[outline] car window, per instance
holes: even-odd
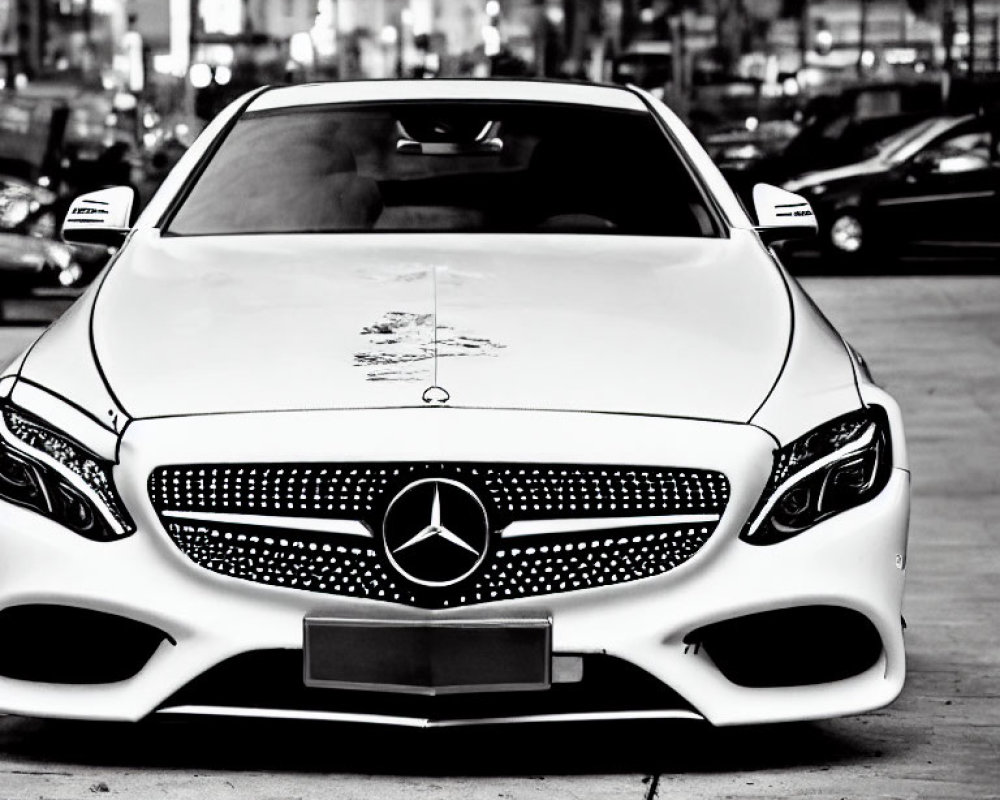
[[[649,114],[579,106],[519,103],[382,103],[288,109],[244,114],[215,153],[166,227],[172,235],[320,232],[554,232],[677,236],[718,235],[702,194],[676,150]]]
[[[987,131],[970,131],[966,131],[938,140],[922,154],[921,159],[932,164],[935,172],[946,174],[973,171],[988,168],[991,162],[991,137]]]
[[[947,139],[939,143],[936,149],[943,152],[960,153],[977,153],[987,157],[989,150],[989,134],[984,131],[966,133]]]

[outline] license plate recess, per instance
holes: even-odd
[[[396,692],[427,695],[487,692],[544,690],[551,686],[551,620],[547,618],[476,620],[371,620],[327,618],[317,616],[304,619],[304,681],[307,686],[329,688]]]

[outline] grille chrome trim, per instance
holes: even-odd
[[[672,515],[562,519],[522,520],[512,522],[501,531],[501,537],[505,539],[529,536],[623,529],[664,525],[686,525],[718,522],[722,518],[720,514],[698,515],[681,515]]]
[[[157,714],[202,715],[248,718],[286,719],[370,724],[416,728],[444,728],[527,723],[555,723],[598,721],[626,721],[648,719],[677,719],[704,721],[704,717],[696,712],[683,709],[583,712],[557,713],[502,717],[488,717],[473,719],[435,719],[390,715],[285,709],[268,709],[245,707],[201,705],[181,705],[158,709]]]
[[[166,510],[161,512],[162,516],[186,520],[226,524],[280,528],[291,531],[304,531],[340,534],[369,538],[373,538],[373,534],[365,524],[357,520],[258,514],[247,514],[212,512]]]

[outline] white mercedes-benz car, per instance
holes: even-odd
[[[209,126],[136,221],[129,188],[104,189],[75,200],[63,227],[66,240],[121,246],[101,279],[0,376],[0,711],[37,717],[136,720],[158,713],[288,717],[426,726],[605,718],[687,718],[723,725],[829,717],[872,710],[895,699],[905,679],[901,612],[909,506],[909,474],[899,408],[776,259],[770,244],[816,228],[807,202],[778,188],[757,187],[753,222],[701,148],[664,104],[632,88],[523,81],[412,81],[263,88],[234,103]]]

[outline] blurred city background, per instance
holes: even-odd
[[[688,123],[744,199],[758,180],[786,186],[809,196],[821,221],[820,250],[835,259],[870,255],[872,217],[859,207],[842,220],[833,211],[857,185],[808,177],[876,157],[905,164],[905,183],[940,196],[947,182],[963,198],[987,166],[995,183],[997,161],[991,114],[1000,90],[1000,0],[0,0],[0,292],[7,294],[36,285],[80,286],[96,273],[108,254],[67,247],[59,241],[58,227],[71,197],[108,184],[131,184],[144,204],[209,119],[231,100],[259,84],[351,79],[518,76],[635,83],[662,99]],[[900,205],[898,198],[879,195],[878,205]],[[949,206],[965,216],[982,210]],[[964,228],[965,239],[984,237]]]

